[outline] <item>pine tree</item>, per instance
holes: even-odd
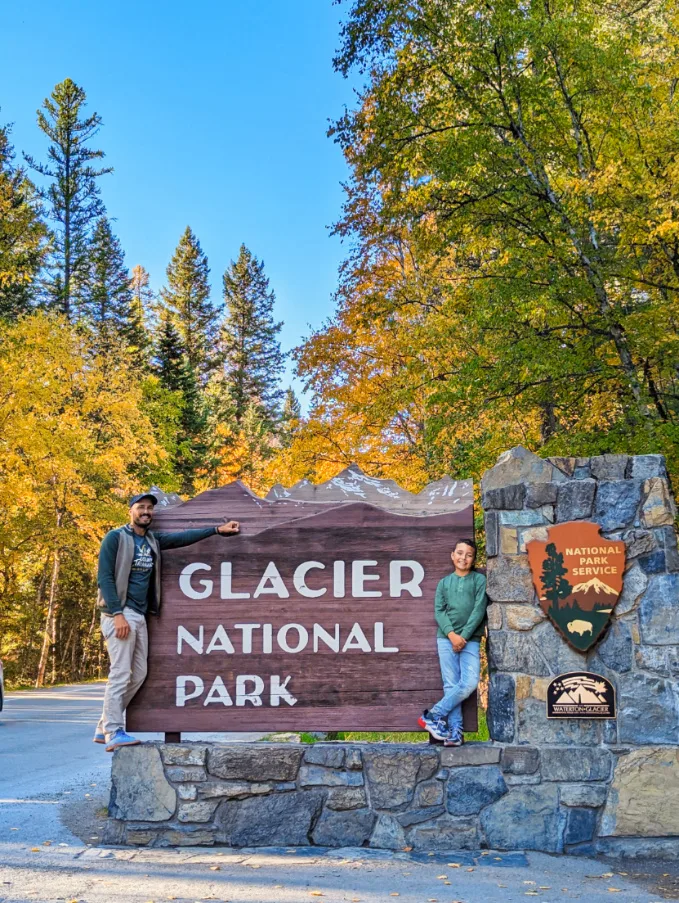
[[[547,556],[544,560],[541,578],[545,596],[550,601],[552,609],[558,610],[560,600],[568,598],[572,591],[572,586],[565,577],[567,570],[564,564],[563,554],[558,552],[554,543],[549,543],[546,547]]]
[[[133,268],[129,284],[131,295],[131,309],[128,335],[130,344],[130,352],[135,363],[140,369],[146,369],[149,365],[149,359],[151,351],[151,338],[149,326],[154,320],[154,312],[153,307],[155,296],[149,285],[149,275],[143,266],[137,265]]]
[[[236,421],[240,423],[249,405],[254,403],[259,405],[265,419],[272,425],[279,419],[281,397],[280,380],[285,357],[280,348],[279,335],[283,323],[274,322],[273,313],[275,296],[264,273],[264,265],[242,244],[237,261],[231,263],[223,278],[225,313],[220,339],[226,373],[233,399]]]
[[[104,157],[104,151],[91,149],[88,145],[98,132],[103,120],[98,114],[82,117],[86,99],[85,91],[69,78],[55,86],[50,97],[45,99],[42,110],[37,110],[38,126],[51,141],[48,151],[49,162],[43,165],[27,154],[26,160],[33,170],[52,180],[51,184],[40,192],[49,207],[49,214],[55,225],[47,291],[51,304],[70,318],[77,311],[86,279],[89,260],[89,241],[92,224],[105,212],[97,181],[100,176],[112,172],[112,168],[94,168],[91,163]]]
[[[140,340],[137,331],[138,326],[133,315],[132,295],[129,272],[125,266],[124,255],[120,242],[113,233],[108,219],[103,215],[96,223],[90,248],[90,259],[81,302],[82,313],[90,324],[96,336],[95,345],[102,353],[109,353],[118,348],[129,350]]]
[[[292,387],[288,387],[285,393],[285,396],[279,431],[281,444],[285,448],[290,447],[302,416],[301,406]]]
[[[207,258],[192,230],[188,226],[181,238],[167,269],[167,287],[161,291],[161,296],[174,321],[182,341],[189,363],[202,382],[214,365],[214,352],[218,313],[210,302],[209,270]]]
[[[23,169],[14,166],[14,150],[9,140],[10,126],[0,127],[0,318],[10,321],[30,310],[35,292],[35,281],[45,255],[46,228],[40,218],[40,210],[34,187],[27,178]]]
[[[165,309],[161,309],[156,356],[156,367],[162,386],[177,395],[181,411],[176,439],[174,468],[181,481],[180,491],[189,497],[194,494],[196,474],[204,466],[207,454],[207,414],[201,395],[199,380],[189,361],[181,338],[170,313]]]

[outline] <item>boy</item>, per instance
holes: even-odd
[[[418,724],[446,746],[460,746],[463,741],[461,704],[478,686],[480,671],[480,643],[485,627],[487,601],[485,576],[474,570],[476,543],[470,539],[462,539],[457,542],[451,555],[454,571],[439,582],[435,597],[435,615],[438,626],[437,645],[445,696],[418,719]]]

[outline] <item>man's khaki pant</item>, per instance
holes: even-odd
[[[145,616],[128,607],[123,613],[130,627],[130,631],[126,639],[118,639],[115,635],[113,618],[102,614],[101,619],[101,630],[107,645],[110,661],[110,669],[105,692],[103,711],[95,733],[104,733],[107,741],[119,729],[124,728],[124,713],[129,703],[143,682],[147,674],[148,636]]]

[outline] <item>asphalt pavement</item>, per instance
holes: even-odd
[[[103,684],[88,684],[8,694],[5,709],[0,715],[0,903],[159,903],[165,899],[188,903],[210,900],[234,903],[300,903],[317,899],[327,903],[383,903],[397,898],[400,903],[497,903],[561,903],[578,900],[588,903],[650,903],[679,896],[669,888],[679,887],[676,863],[621,862],[527,853],[420,853],[355,850],[287,849],[253,850],[205,849],[157,850],[104,848],[99,841],[108,795],[111,756],[91,741],[103,698]],[[212,740],[255,740],[262,734],[211,735]],[[160,739],[159,734],[144,734],[142,740]]]

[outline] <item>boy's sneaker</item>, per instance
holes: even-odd
[[[452,728],[444,739],[444,747],[458,747],[463,745],[464,740],[462,731],[457,728]]]
[[[141,741],[128,734],[122,729],[118,729],[108,742],[106,746],[106,752],[113,752],[116,748],[124,746],[139,745]]]
[[[445,740],[449,733],[445,719],[431,715],[429,711],[425,710],[422,716],[418,717],[418,723],[420,727],[429,732],[429,734],[437,740]]]
[[[101,733],[95,733],[93,740],[94,743],[103,744],[107,743],[106,742],[105,734]]]

